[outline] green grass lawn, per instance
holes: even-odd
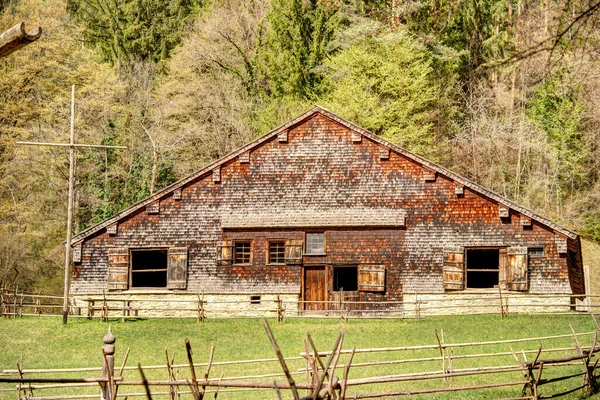
[[[591,291],[594,296],[600,294],[600,244],[587,240],[582,240],[582,252],[584,265],[585,264],[590,266],[591,287]],[[595,303],[600,303],[600,298],[596,298],[592,300]]]
[[[512,316],[503,320],[496,316],[431,317],[420,321],[410,320],[387,320],[365,319],[342,322],[336,319],[288,319],[285,324],[270,321],[276,339],[285,357],[296,357],[303,351],[306,332],[310,332],[320,351],[330,351],[341,329],[345,332],[344,349],[425,345],[437,344],[435,330],[443,330],[446,343],[485,341],[566,334],[570,333],[569,323],[579,332],[590,332],[596,327],[589,316],[574,314],[563,316]],[[184,340],[187,336],[191,342],[195,362],[206,362],[211,344],[215,345],[215,361],[273,358],[274,354],[260,319],[215,319],[200,323],[190,320],[155,320],[111,321],[112,330],[117,339],[116,344],[115,365],[121,365],[126,349],[131,348],[127,366],[136,366],[139,362],[144,366],[165,364],[165,349],[175,353],[175,364],[186,363]],[[0,320],[0,370],[14,369],[22,354],[24,369],[47,368],[92,367],[100,366],[102,339],[108,328],[108,324],[95,320],[71,319],[67,326],[62,326],[60,318],[35,318]],[[513,372],[501,375],[485,375],[451,379],[446,382],[435,380],[411,384],[407,383],[384,384],[370,387],[351,388],[352,393],[490,383],[504,381],[520,381],[521,373]],[[357,367],[351,370],[350,379],[364,377],[441,370],[441,361],[367,367]],[[222,372],[225,377],[277,373],[281,371],[277,363],[214,367],[210,375],[217,378]],[[438,356],[437,349],[401,352],[357,354],[353,363]],[[425,398],[493,398],[519,396],[520,388],[487,390],[430,396]],[[511,365],[515,363],[512,356],[490,358],[457,359],[453,361],[453,369],[498,365]],[[251,393],[229,392],[221,391],[219,399],[276,399],[274,391]],[[452,355],[508,351],[508,344],[480,347],[454,348]],[[544,342],[544,348],[572,346],[572,337]],[[511,345],[516,351],[537,349],[540,342],[525,342]],[[149,379],[167,379],[166,369],[150,370],[146,372]],[[552,386],[551,390],[579,386],[581,377]],[[127,370],[124,375],[126,380],[140,380],[137,370]],[[306,365],[302,360],[292,360],[289,368],[295,372]],[[14,399],[17,394],[13,392],[0,392],[0,398]],[[37,397],[59,393],[48,390],[34,392]],[[581,337],[582,344],[591,345],[592,336]],[[179,372],[181,378],[188,377],[188,369],[182,367]],[[564,355],[566,353],[546,353],[542,358]],[[305,382],[305,375],[300,373],[294,377],[300,382]],[[570,369],[576,373],[581,367],[575,366]],[[94,387],[85,393],[98,393]],[[204,368],[198,368],[198,375],[202,376]],[[97,372],[90,372],[84,376],[96,376]],[[262,381],[271,382],[274,378],[263,378]],[[580,398],[578,393],[566,398]],[[127,391],[141,391],[128,387]],[[4,383],[1,388],[11,388]],[[155,387],[156,392],[164,390]],[[68,394],[75,394],[74,388]]]

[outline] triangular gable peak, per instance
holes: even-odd
[[[275,136],[279,136],[280,141],[287,141],[287,131],[299,124],[308,120],[318,113],[338,123],[352,131],[355,135],[353,141],[360,135],[378,144],[419,164],[433,172],[444,176],[463,186],[468,188],[508,208],[515,210],[525,217],[536,221],[571,239],[575,239],[579,236],[573,232],[494,192],[401,147],[389,142],[370,132],[338,116],[332,112],[320,106],[316,106],[305,113],[282,125],[236,150],[193,174],[163,189],[143,200],[118,213],[112,217],[79,233],[72,240],[73,244],[112,225],[137,211],[173,194],[188,184],[209,175],[222,166],[239,157],[243,158],[244,154],[261,146]]]

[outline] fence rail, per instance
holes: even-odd
[[[174,399],[202,399],[209,394],[242,392],[244,397],[253,395],[257,398],[265,398],[256,391],[272,391],[277,398],[310,399],[368,399],[508,388],[513,399],[539,399],[560,397],[576,392],[587,396],[598,391],[597,359],[596,355],[600,350],[598,339],[600,328],[594,314],[591,314],[596,330],[576,333],[571,325],[569,334],[474,342],[445,343],[443,332],[435,331],[435,343],[416,346],[398,346],[382,348],[343,349],[344,332],[341,331],[331,351],[318,351],[311,336],[307,333],[303,352],[298,356],[284,357],[266,320],[264,326],[276,357],[250,360],[214,360],[214,345],[210,349],[207,362],[199,362],[192,357],[192,347],[189,340],[185,341],[185,354],[187,363],[175,363],[173,355],[166,352],[166,364],[141,367],[126,366],[130,349],[125,352],[121,366],[115,366],[115,337],[110,330],[103,339],[101,366],[84,368],[24,369],[22,363],[17,363],[17,369],[6,369],[0,372],[0,393],[17,392],[19,400],[56,400],[98,398],[98,390],[104,400],[112,400],[138,397]],[[405,371],[395,369],[393,374],[381,375],[383,365],[405,365]],[[483,365],[464,365],[457,367],[457,363],[476,358],[489,360]],[[537,349],[524,347],[515,351],[512,346],[538,345]],[[227,368],[235,368],[236,373],[225,375]],[[64,391],[58,394],[42,395],[52,390]],[[564,346],[564,341],[572,339],[572,346]],[[415,365],[422,370],[416,371],[409,364]],[[488,396],[498,397],[497,391]],[[254,372],[245,375],[238,371]],[[455,354],[470,349],[469,353]],[[505,345],[507,350],[497,350]],[[485,379],[483,384],[476,379]]]
[[[503,317],[513,314],[561,314],[573,312],[589,313],[600,308],[600,301],[594,302],[600,295],[525,294],[499,293],[464,293],[451,295],[436,293],[406,293],[404,301],[356,301],[352,294],[346,300],[342,291],[336,301],[303,301],[299,299],[274,295],[238,295],[232,300],[217,299],[200,293],[170,294],[164,297],[114,294],[98,294],[70,298],[70,315],[74,317],[99,318],[106,320],[117,316],[123,320],[130,318],[193,318],[202,322],[207,318],[241,316],[264,317],[276,317],[280,320],[297,317],[344,318],[376,317],[381,318],[411,318],[418,319],[433,315],[440,316],[462,314],[497,314]],[[62,315],[62,296],[57,296],[0,289],[0,315],[4,317],[43,316]]]

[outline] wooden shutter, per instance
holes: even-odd
[[[447,290],[464,290],[464,270],[465,266],[464,257],[464,249],[460,247],[444,248],[443,273],[443,288]]]
[[[169,248],[168,251],[167,283],[167,289],[186,289],[186,283],[188,259],[188,251],[187,247],[176,247],[174,248]]]
[[[285,264],[302,264],[302,260],[303,240],[287,240],[285,243]]]
[[[506,268],[507,260],[507,248],[500,248],[499,251],[499,285],[501,289],[507,289],[507,283],[506,278],[507,266]]]
[[[217,247],[217,264],[221,266],[225,266],[232,265],[233,261],[233,241],[229,240],[221,241]]]
[[[368,265],[364,264],[358,266],[358,290],[361,291],[381,292],[385,291],[385,265]]]
[[[527,247],[521,246],[516,247],[511,247],[507,248],[505,260],[505,272],[506,286],[508,290],[525,291],[528,289],[528,274],[527,270],[528,264],[528,258]]]
[[[108,257],[108,269],[107,288],[110,290],[124,290],[128,289],[129,273],[129,248],[109,248]]]

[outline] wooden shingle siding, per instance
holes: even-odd
[[[423,167],[422,172],[423,180],[426,181],[435,181],[436,179],[436,172],[426,167]]]
[[[158,201],[156,201],[146,206],[146,212],[149,214],[158,214],[160,211],[160,202]],[[116,229],[115,227],[115,231],[116,233]]]
[[[117,235],[118,231],[118,223],[113,223],[107,227],[107,232],[110,236],[114,236]]]
[[[567,242],[567,238],[564,237],[564,236],[556,234],[554,240],[557,252],[560,254],[566,254],[568,250]]]
[[[569,271],[565,234],[555,241],[556,229],[532,217],[530,226],[523,227],[519,210],[511,202],[509,216],[501,218],[497,200],[475,190],[473,185],[454,177],[449,177],[392,149],[388,160],[380,161],[383,145],[375,138],[337,122],[334,118],[317,112],[301,120],[294,121],[253,147],[251,163],[239,163],[236,159],[251,148],[245,147],[222,164],[210,164],[204,173],[185,181],[183,201],[175,195],[160,194],[160,214],[146,214],[144,205],[118,218],[118,235],[110,236],[105,229],[91,230],[82,237],[81,265],[72,284],[72,293],[100,293],[104,289],[127,289],[124,258],[119,264],[114,249],[157,248],[187,248],[187,270],[185,290],[191,293],[250,294],[281,293],[301,295],[304,266],[311,264],[328,268],[337,265],[385,265],[385,291],[360,291],[360,301],[401,301],[404,293],[443,293],[447,290],[463,290],[460,266],[465,264],[455,252],[451,261],[444,249],[491,247],[497,248],[547,246],[547,256],[528,261],[528,293],[569,293],[582,287],[570,284],[578,279],[577,265]],[[322,231],[325,236],[325,255],[289,257],[286,249],[286,265],[267,265],[268,240],[303,243],[307,231]],[[223,245],[234,240],[252,241],[252,258],[250,265],[231,265],[231,256],[223,253]],[[366,210],[348,217],[365,223],[330,225],[318,219],[327,216],[343,217],[345,211]],[[253,226],[263,219],[270,221],[299,221],[294,224]],[[424,179],[424,167],[435,173],[435,181]],[[373,226],[374,217],[389,224]],[[574,250],[574,263],[581,255]],[[361,135],[360,144],[352,139]],[[457,194],[458,184],[464,190]],[[227,224],[233,220],[237,221],[235,226]]]
[[[72,246],[72,261],[75,263],[80,263],[81,261],[82,247],[82,242],[78,242]]]

